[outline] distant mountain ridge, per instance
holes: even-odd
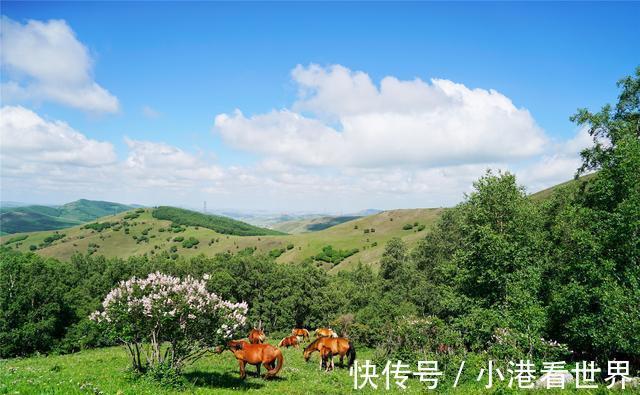
[[[59,206],[51,206],[35,205],[15,207],[9,207],[3,206],[0,210],[0,231],[4,233],[15,233],[61,229],[70,227],[91,221],[104,216],[113,215],[132,209],[132,206],[112,202],[102,201],[94,201],[85,199],[81,199]]]

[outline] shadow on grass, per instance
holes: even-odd
[[[242,380],[236,372],[232,373],[227,372],[223,373],[213,372],[194,371],[183,374],[186,379],[195,386],[200,387],[239,389],[257,389],[262,388],[264,384],[254,380],[263,380],[257,378],[250,374],[247,375],[247,379]]]

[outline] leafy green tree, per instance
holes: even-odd
[[[52,349],[63,335],[66,327],[70,324],[73,315],[64,300],[68,288],[58,262],[40,257],[33,254],[22,254],[4,248],[0,249],[0,357],[4,358],[17,355],[24,355],[37,351],[47,351]]]
[[[549,274],[549,290],[551,310],[551,330],[574,349],[583,350],[595,358],[622,356],[639,357],[640,351],[640,67],[633,75],[619,81],[621,92],[616,106],[606,105],[598,112],[593,113],[581,108],[571,119],[579,125],[587,128],[595,144],[582,152],[583,163],[577,174],[595,173],[578,181],[578,186],[564,191],[564,195],[556,196],[548,209],[548,226],[554,245],[553,252],[555,264]]]
[[[398,277],[406,264],[407,258],[407,248],[403,241],[399,238],[395,237],[390,240],[386,245],[380,264],[380,276],[386,280],[392,280]]]

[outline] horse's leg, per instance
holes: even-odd
[[[263,364],[265,368],[266,370],[267,368],[267,372],[273,369],[270,362],[265,361]]]
[[[343,368],[344,366],[344,356],[345,356],[344,354],[340,354],[340,367]]]
[[[240,372],[240,379],[245,379],[246,375],[245,368],[245,361],[238,359]]]
[[[260,377],[261,366],[259,362],[256,366],[257,368],[257,374],[256,372],[257,376],[255,377]]]

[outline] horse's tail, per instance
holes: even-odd
[[[279,342],[278,347],[282,347],[284,343],[287,338],[286,336],[285,338],[284,338]]]
[[[274,377],[281,370],[284,361],[282,353],[279,349],[277,349],[276,354],[277,365],[276,365],[274,369],[268,371],[265,377],[268,378]]]
[[[348,356],[348,367],[351,367],[353,364],[356,358],[356,351],[352,341],[350,339],[348,343],[349,347],[349,348],[347,352]]]

